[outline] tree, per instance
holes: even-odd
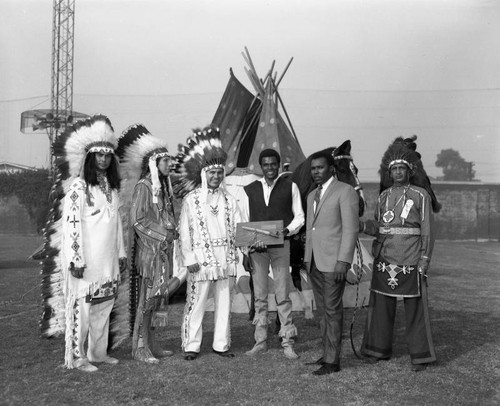
[[[443,168],[443,180],[448,181],[473,181],[475,176],[475,171],[472,169],[475,163],[465,161],[465,159],[460,156],[459,152],[452,149],[444,149],[437,155],[437,159],[435,165]]]
[[[19,199],[19,203],[26,209],[32,221],[34,221],[37,227],[37,231],[40,233],[45,225],[49,208],[49,194],[52,184],[48,169],[39,169],[35,171],[23,171],[15,173],[0,173],[0,197],[8,197],[14,195]]]

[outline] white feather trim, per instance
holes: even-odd
[[[98,142],[102,142],[110,144],[116,149],[117,145],[117,140],[112,128],[105,120],[96,120],[89,126],[82,126],[76,129],[66,142],[65,147],[66,160],[68,161],[70,177],[73,178],[81,174],[89,146]]]
[[[167,149],[166,142],[156,137],[147,132],[126,148],[122,159],[121,166],[122,177],[121,200],[124,204],[132,198],[134,187],[140,179],[145,156],[157,149],[163,148]]]

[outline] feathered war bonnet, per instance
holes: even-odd
[[[137,124],[131,126],[123,132],[122,136],[119,140],[117,154],[119,156],[125,184],[124,193],[131,193],[136,183],[150,170],[153,189],[153,202],[157,204],[157,197],[161,187],[157,165],[157,159],[164,157],[170,157],[166,143],[162,140],[153,136],[143,124]]]
[[[129,215],[132,204],[134,188],[140,180],[150,171],[153,188],[153,202],[157,202],[159,191],[161,187],[156,164],[157,159],[166,156],[170,156],[165,142],[153,136],[143,124],[136,124],[127,128],[119,139],[116,154],[120,160],[122,179],[122,185],[120,194],[121,212],[125,241],[128,241],[128,252],[129,266],[118,289],[118,297],[110,321],[110,337],[113,349],[130,336],[133,330],[139,297],[137,273],[135,266],[134,233]]]
[[[201,186],[202,189],[207,189],[206,178],[205,174],[209,169],[220,168],[224,170],[227,158],[227,153],[223,150],[220,135],[219,128],[213,126],[209,126],[202,129],[194,129],[192,135],[187,140],[185,145],[179,145],[179,151],[176,157],[176,178],[174,182],[174,193],[178,198],[182,198],[191,191]]]
[[[416,140],[418,136],[414,135],[409,138],[398,137],[389,146],[383,156],[379,171],[380,177],[380,192],[392,186],[393,182],[390,176],[390,170],[393,165],[402,163],[408,166],[410,175],[409,180],[411,184],[425,189],[429,194],[431,198],[433,212],[436,213],[440,211],[441,205],[438,201],[436,196],[431,186],[430,180],[423,166],[421,158],[421,154],[416,151],[417,147]]]
[[[83,175],[84,162],[88,153],[95,152],[113,153],[117,145],[117,141],[111,124],[108,118],[102,115],[96,115],[90,118],[78,121],[74,125],[66,127],[65,131],[55,139],[52,146],[55,165],[55,180],[50,193],[51,204],[44,233],[44,244],[41,277],[41,288],[43,300],[43,312],[40,324],[42,337],[48,337],[64,334],[66,322],[64,294],[63,288],[65,278],[61,263],[62,223],[63,200],[75,178]]]
[[[79,121],[65,130],[55,141],[53,145],[53,149],[56,165],[63,179],[72,178],[79,176],[83,176],[84,163],[88,153],[97,152],[114,154],[118,142],[110,121],[105,115],[94,115],[93,117]]]

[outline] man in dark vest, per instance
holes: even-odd
[[[298,334],[292,318],[292,304],[289,294],[291,284],[290,265],[290,236],[296,234],[304,223],[304,213],[302,207],[300,193],[297,185],[288,179],[278,176],[280,164],[280,156],[278,152],[272,149],[265,149],[260,153],[259,160],[264,177],[248,185],[244,188],[248,199],[242,199],[242,215],[243,221],[260,221],[283,220],[285,240],[283,245],[265,246],[261,244],[257,245],[257,249],[249,252],[253,270],[253,278],[255,302],[255,316],[253,322],[255,326],[255,346],[245,354],[252,356],[267,351],[268,305],[268,280],[269,266],[271,265],[273,273],[275,296],[277,311],[281,326],[279,333],[282,340],[285,358],[297,360],[298,356],[293,349],[294,337]]]

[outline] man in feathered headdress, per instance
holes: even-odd
[[[131,308],[133,323],[132,358],[151,364],[159,363],[157,356],[163,357],[173,355],[172,351],[154,348],[154,327],[166,326],[166,293],[173,266],[173,241],[177,238],[176,223],[173,206],[172,191],[169,175],[171,164],[171,158],[164,142],[151,135],[143,125],[135,125],[128,128],[120,139],[117,153],[120,158],[125,181],[124,196],[132,196],[129,223],[129,260],[131,272]]]
[[[117,143],[110,121],[105,116],[95,116],[89,119],[78,122],[59,137],[54,146],[56,160],[59,170],[59,180],[64,179],[61,185],[64,191],[64,197],[62,201],[61,238],[56,266],[60,271],[62,279],[65,313],[65,329],[66,341],[65,364],[67,368],[77,368],[83,371],[92,372],[99,369],[90,362],[116,364],[118,360],[107,355],[108,342],[109,320],[120,279],[120,272],[126,268],[126,262],[121,219],[119,213],[118,191],[120,187],[120,180],[117,160],[114,153]],[[84,349],[88,337],[88,350]]]
[[[214,335],[212,347],[214,352],[221,356],[231,358],[235,356],[230,351],[231,340],[230,327],[231,291],[237,272],[238,255],[235,243],[236,224],[241,220],[236,200],[225,190],[223,182],[227,155],[222,147],[218,128],[207,127],[202,130],[194,130],[193,136],[188,139],[188,146],[183,148],[178,157],[180,161],[180,180],[174,187],[180,197],[184,196],[179,223],[179,265],[188,269],[186,301],[181,331],[182,345],[186,360],[195,360],[200,352],[202,337],[202,323],[209,291],[213,289],[214,299]]]
[[[361,350],[373,362],[390,359],[392,353],[392,339],[396,310],[397,298],[404,298],[407,337],[413,371],[425,370],[427,364],[436,361],[435,352],[432,339],[427,301],[427,275],[434,245],[433,224],[433,202],[437,212],[440,206],[427,190],[430,186],[416,149],[415,138],[405,140],[399,137],[389,147],[382,160],[381,171],[381,185],[385,184],[384,180],[389,176],[393,184],[381,192],[377,204],[374,221],[360,222],[360,231],[376,237],[373,246],[374,266],[371,287],[369,310],[366,329]]]

